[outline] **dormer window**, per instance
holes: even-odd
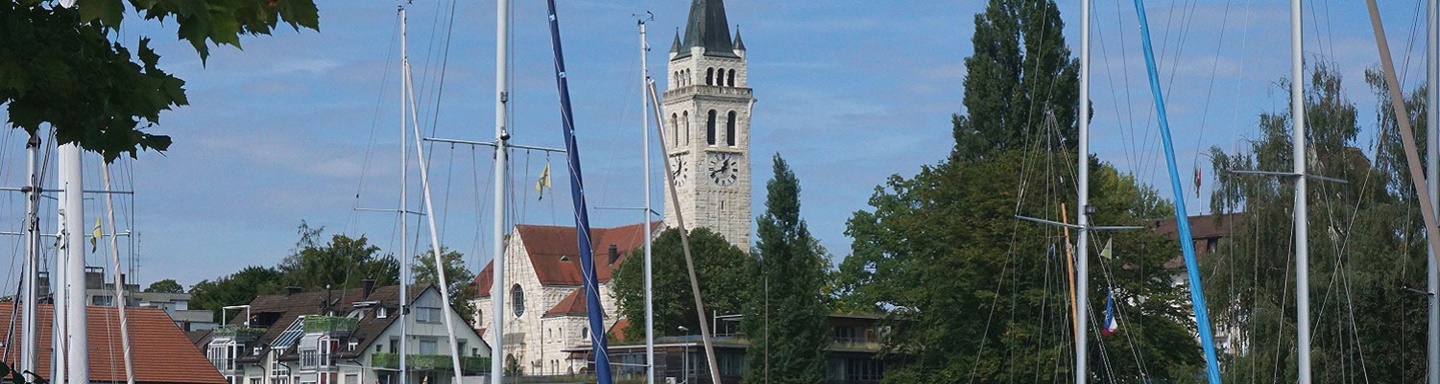
[[[380,319],[384,319],[389,317],[389,311],[388,307],[380,306],[377,310],[376,314],[376,318]]]

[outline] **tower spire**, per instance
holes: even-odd
[[[739,26],[737,25],[736,31],[734,39],[734,50],[739,51],[744,51],[745,49],[743,41],[741,37]]]
[[[691,52],[692,48],[699,47],[703,55],[710,56],[735,57],[729,31],[723,0],[693,0],[690,10],[690,16],[687,24],[685,36],[678,57],[688,56]]]
[[[670,53],[674,54],[678,54],[682,52],[682,48],[680,36],[678,28],[677,27],[675,34]]]

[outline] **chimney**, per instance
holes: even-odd
[[[619,256],[618,248],[616,244],[611,244],[608,249],[609,253],[609,264],[612,265],[616,262]]]
[[[368,277],[362,281],[362,298],[368,298],[373,292],[375,284],[375,279]]]
[[[286,294],[287,296],[300,293],[301,291],[301,287],[291,285],[293,286],[287,286],[286,289]]]

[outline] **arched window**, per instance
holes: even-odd
[[[727,116],[726,135],[726,142],[728,146],[736,146],[736,121],[737,113],[734,111],[730,111]]]
[[[690,120],[688,116],[688,111],[683,111],[682,114],[683,134],[683,138],[682,142],[686,143],[690,143],[690,131],[691,129],[690,124]]]
[[[524,294],[523,289],[519,284],[514,284],[511,289],[512,308],[514,315],[518,317],[524,314],[525,309]]]
[[[716,122],[717,112],[714,110],[710,110],[708,113],[706,127],[707,131],[706,132],[707,144],[712,145],[716,145]]]
[[[714,83],[714,79],[715,71],[713,67],[707,69],[706,85],[715,85]]]
[[[669,131],[670,137],[672,141],[672,146],[679,146],[678,125],[678,115],[673,113],[669,122]]]
[[[727,85],[731,87],[735,87],[735,69],[730,69],[727,78]]]
[[[725,86],[725,76],[726,70],[722,68],[717,71],[715,85],[718,86]]]

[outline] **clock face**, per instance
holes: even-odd
[[[729,186],[734,184],[738,179],[740,172],[738,155],[724,152],[710,152],[708,158],[707,176],[715,183],[722,186]]]
[[[690,172],[690,166],[688,161],[681,155],[677,155],[670,158],[670,171],[676,185],[682,187],[687,185]]]

